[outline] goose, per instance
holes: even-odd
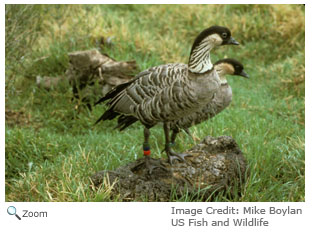
[[[96,122],[111,120],[118,117],[118,124],[116,128],[122,130],[126,128],[137,121],[140,121],[144,126],[144,140],[143,145],[144,163],[150,175],[155,168],[165,168],[161,161],[151,158],[149,141],[150,133],[149,129],[158,123],[162,121],[165,137],[165,150],[170,164],[176,159],[183,161],[186,154],[179,154],[173,151],[170,141],[170,122],[174,121],[182,117],[200,109],[210,102],[221,85],[219,77],[210,60],[210,52],[215,46],[230,45],[240,45],[232,36],[229,29],[221,26],[211,26],[200,33],[196,38],[192,46],[189,58],[188,64],[175,63],[165,64],[153,67],[141,72],[132,80],[126,83],[119,85],[99,100],[96,104],[109,100],[107,104],[109,107],[104,113]]]
[[[219,76],[221,82],[221,86],[215,94],[215,95],[211,102],[210,102],[198,111],[186,116],[179,119],[171,123],[170,127],[172,131],[171,142],[172,146],[175,142],[176,137],[180,130],[181,129],[185,130],[189,134],[188,128],[194,125],[200,124],[201,123],[212,118],[229,106],[232,100],[232,90],[230,85],[229,85],[225,76],[228,75],[236,75],[244,77],[249,79],[249,75],[244,71],[244,66],[238,61],[234,59],[229,58],[225,59],[221,59],[214,64],[214,68],[217,72]]]

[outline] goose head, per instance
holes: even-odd
[[[203,73],[208,71],[213,68],[210,58],[210,52],[213,48],[217,46],[228,45],[239,45],[239,43],[232,37],[229,29],[225,27],[217,26],[212,26],[202,31],[196,38],[194,42],[192,47],[188,65],[191,72],[196,73]]]
[[[244,70],[244,66],[238,61],[234,59],[228,58],[226,59],[222,59],[218,61],[214,64],[214,68],[215,68],[218,74],[221,81],[221,83],[227,83],[225,76],[226,75],[236,75],[241,76],[247,78],[249,78],[249,76]]]

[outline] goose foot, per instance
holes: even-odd
[[[144,161],[141,162],[132,168],[131,171],[136,171],[140,169],[140,168],[145,166],[145,167],[148,171],[149,176],[150,175],[152,174],[154,170],[158,168],[168,172],[169,171],[161,161],[160,159],[154,159],[149,156],[145,155],[144,157]]]
[[[186,162],[185,157],[190,156],[191,156],[191,154],[183,153],[178,153],[174,152],[172,148],[173,144],[171,143],[167,144],[166,143],[165,150],[168,157],[168,161],[170,164],[171,165],[173,164],[174,160],[178,160],[184,162]]]

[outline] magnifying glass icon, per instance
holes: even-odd
[[[16,213],[16,208],[13,206],[9,206],[7,209],[7,213],[10,215],[14,215],[20,220],[21,220],[20,215],[19,217]]]

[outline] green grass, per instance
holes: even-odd
[[[202,29],[215,24],[228,26],[241,45],[236,47],[225,46],[214,50],[212,58],[214,62],[227,56],[240,60],[251,77],[249,80],[239,77],[227,77],[233,89],[233,100],[229,108],[211,120],[191,128],[192,134],[201,139],[208,135],[215,136],[228,135],[234,137],[248,160],[250,174],[241,192],[234,188],[234,196],[229,194],[220,194],[211,200],[220,201],[305,201],[305,139],[304,135],[305,129],[304,81],[305,77],[304,48],[304,7],[300,5],[94,5],[73,5],[69,6],[47,5],[6,5],[6,75],[5,82],[6,120],[5,134],[6,178],[6,201],[118,201],[118,196],[110,196],[112,183],[105,183],[97,190],[90,183],[90,176],[97,171],[115,168],[141,156],[141,145],[143,138],[142,126],[137,123],[121,133],[112,129],[116,121],[106,122],[94,127],[94,123],[104,110],[103,106],[96,107],[93,112],[83,111],[78,115],[71,100],[72,96],[70,86],[66,85],[55,91],[46,91],[35,86],[35,75],[59,76],[63,74],[68,66],[67,52],[87,49],[95,47],[119,60],[137,60],[140,70],[163,63],[176,62],[187,62],[193,39]],[[162,126],[152,128],[151,145],[154,158],[164,156],[161,152],[164,142]],[[181,133],[178,138],[176,150],[190,149],[195,143],[185,134]],[[113,48],[99,45],[96,40],[101,37],[115,36]],[[189,194],[177,199],[173,189],[172,201],[194,201],[202,199]]]

